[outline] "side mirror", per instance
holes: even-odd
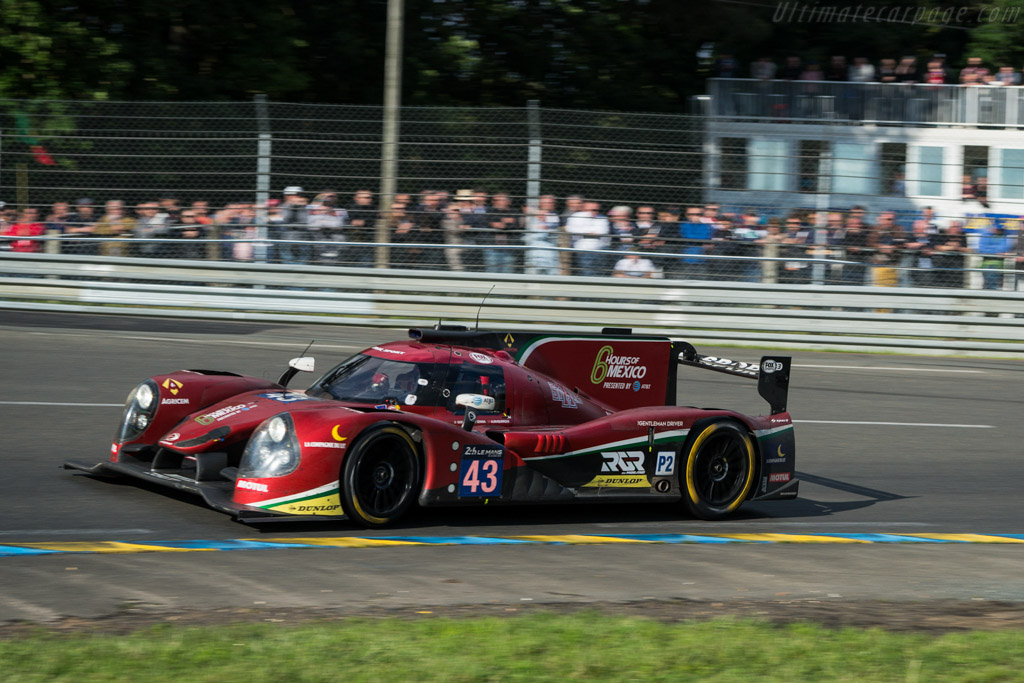
[[[465,431],[471,431],[477,419],[477,414],[475,409],[490,411],[494,410],[496,403],[494,397],[477,394],[459,394],[455,401],[456,405],[465,407],[466,409],[462,426]]]
[[[301,372],[313,372],[315,367],[315,361],[314,357],[302,357],[290,359],[288,363],[289,367]]]
[[[287,387],[289,381],[299,372],[314,372],[315,360],[313,357],[300,357],[291,359],[288,362],[288,369],[282,374],[277,383],[283,387]]]

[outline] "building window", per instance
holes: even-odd
[[[916,190],[915,194],[925,196],[942,196],[943,192],[942,182],[944,147],[917,147],[918,160],[915,166]]]
[[[817,140],[802,140],[800,144],[799,160],[798,191],[806,193],[829,193],[829,177],[822,173],[822,159],[827,151],[827,143]]]
[[[891,196],[906,196],[906,165],[907,145],[903,143],[881,143],[881,183],[882,193]]]
[[[747,140],[743,138],[720,138],[720,185],[721,189],[742,190],[746,189],[747,161]]]
[[[785,191],[789,188],[787,168],[788,163],[786,142],[774,140],[751,140],[749,146],[748,164],[749,168],[747,188],[751,190]]]
[[[839,192],[845,194],[876,194],[875,187],[876,169],[873,152],[873,145],[854,143],[835,143],[833,150],[832,173],[834,192]]]
[[[989,148],[985,146],[963,146],[963,174],[961,191],[964,199],[980,199],[984,203],[988,196],[989,168]]]
[[[997,199],[1024,199],[1024,149],[1001,149],[999,157],[999,166],[994,170],[993,177],[994,186],[991,191]]]

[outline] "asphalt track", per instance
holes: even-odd
[[[1013,361],[795,352],[789,408],[797,422],[797,467],[802,481],[799,500],[749,505],[728,522],[709,523],[689,518],[675,506],[549,506],[420,511],[404,525],[386,532],[368,532],[343,522],[314,525],[277,524],[260,530],[235,523],[190,497],[134,484],[100,481],[57,469],[64,458],[104,459],[128,389],[151,373],[204,366],[274,378],[310,341],[321,368],[376,342],[401,337],[401,331],[322,326],[296,326],[1,312],[0,465],[0,622],[106,616],[129,610],[157,613],[234,608],[421,609],[437,606],[644,601],[818,601],[850,606],[868,601],[1024,601],[1023,396],[1024,365]],[[683,368],[678,392],[683,403],[763,412],[763,404],[750,381]],[[699,349],[746,361],[758,358],[758,349]]]

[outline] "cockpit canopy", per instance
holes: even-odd
[[[466,393],[479,394],[495,397],[496,404],[494,412],[500,413],[505,410],[505,378],[502,368],[496,365],[479,365],[468,363],[451,365],[429,361],[413,362],[363,354],[359,354],[341,363],[315,382],[307,392],[311,396],[361,404],[373,405],[391,402],[400,406],[441,406],[456,414],[462,413],[465,408],[455,405],[456,396]]]

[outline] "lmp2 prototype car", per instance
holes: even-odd
[[[376,345],[336,365],[304,391],[286,388],[297,371],[313,372],[313,358],[295,358],[277,382],[222,371],[184,370],[149,378],[131,390],[108,461],[95,463],[68,462],[63,466],[97,475],[126,475],[201,495],[208,505],[244,521],[348,519],[368,528],[392,525],[414,506],[457,506],[596,501],[683,501],[692,514],[704,519],[724,518],[747,500],[791,499],[797,495],[793,425],[786,408],[791,358],[767,356],[754,365],[698,354],[692,345],[662,337],[634,335],[629,329],[606,328],[601,334],[579,335],[469,330],[457,325],[410,331],[410,340]],[[731,410],[675,406],[678,365],[705,368],[755,379],[771,413],[752,418]]]

